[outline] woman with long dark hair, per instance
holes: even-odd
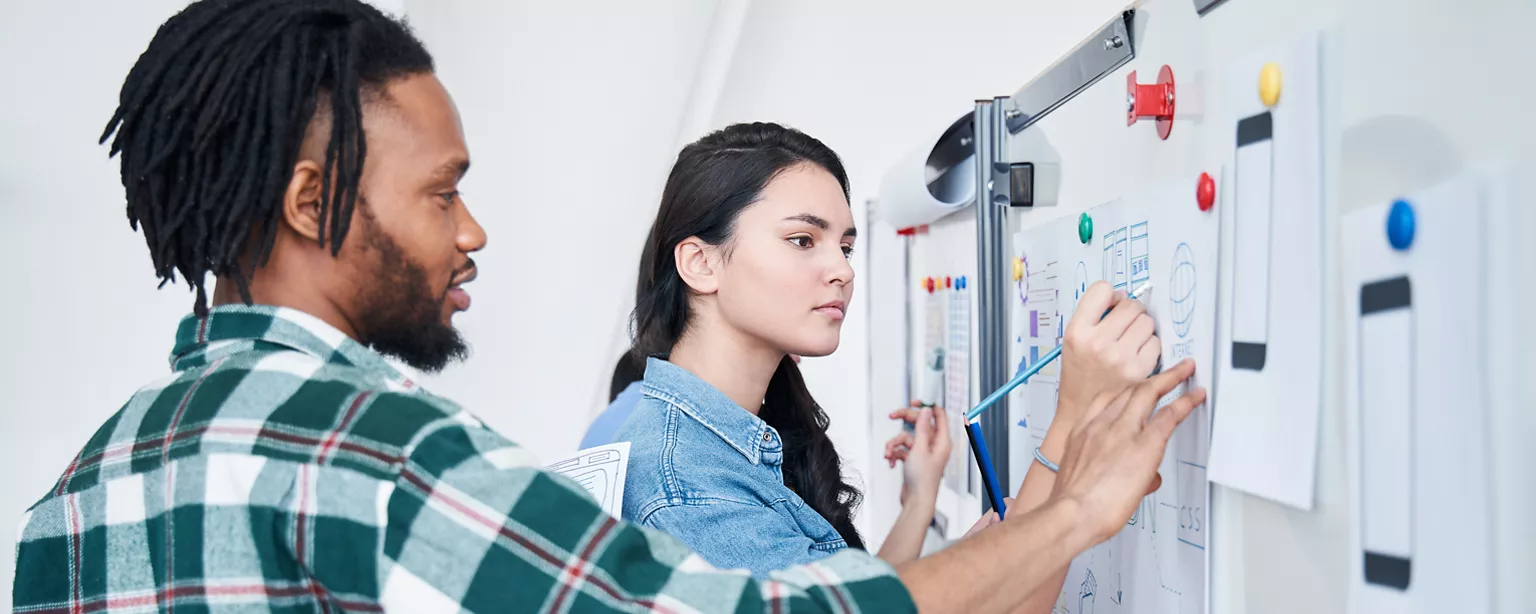
[[[838,347],[842,322],[853,293],[853,270],[848,261],[856,236],[849,200],[849,180],[838,156],[818,140],[774,123],[733,124],[684,148],[671,171],[641,259],[633,324],[634,357],[646,361],[642,398],[615,440],[632,442],[623,509],[625,518],[678,536],[716,566],[749,569],[756,575],[824,557],[846,547],[865,548],[852,520],[862,494],[842,477],[840,459],[827,434],[828,416],[810,394],[791,355],[825,356]],[[947,421],[933,409],[893,413],[915,423],[915,435],[887,446],[887,458],[903,462],[903,510],[879,555],[890,564],[918,557],[950,448]]]
[[[686,541],[716,566],[746,568],[760,575],[792,563],[810,561],[848,547],[865,547],[852,519],[862,494],[843,478],[840,459],[827,434],[828,416],[811,396],[791,355],[825,356],[838,347],[841,324],[853,291],[853,271],[847,260],[856,239],[845,172],[835,152],[805,134],[770,123],[732,125],[683,149],[666,184],[659,211],[642,254],[634,321],[635,355],[647,360],[643,398],[616,440],[633,442],[623,509],[627,518],[668,532]],[[919,434],[903,462],[906,478],[903,514],[881,554],[890,563],[916,558],[929,521],[949,447],[947,427],[927,413],[915,417]]]

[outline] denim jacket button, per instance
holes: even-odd
[[[772,441],[771,433],[767,431],[763,431],[763,442],[767,443]]]

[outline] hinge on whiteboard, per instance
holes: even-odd
[[[1052,206],[1056,204],[1056,194],[1059,183],[1059,164],[1034,162],[1014,162],[1007,164],[1008,170],[1007,205],[1014,207],[1027,207]]]
[[[1051,144],[1043,131],[1035,130],[1006,137],[1007,147],[998,157],[994,189],[998,196],[995,200],[999,205],[1014,207],[1039,207],[1056,205],[1060,185],[1061,165],[1061,155]]]
[[[1005,113],[1008,133],[1016,133],[1023,130],[1135,57],[1135,46],[1132,38],[1135,10],[1128,8],[1012,95]]]

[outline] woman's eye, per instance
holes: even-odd
[[[843,246],[842,250],[845,258],[850,258],[854,252],[854,248],[851,246]]]
[[[444,202],[445,206],[451,207],[455,202],[460,193],[457,191],[452,191],[439,194],[438,195]]]
[[[809,248],[812,244],[811,238],[806,236],[796,236],[788,239],[789,242],[801,248]]]

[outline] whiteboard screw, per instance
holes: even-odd
[[[1111,36],[1113,37],[1103,40],[1104,50],[1109,50],[1122,47],[1123,45],[1123,41],[1121,37],[1117,36]]]

